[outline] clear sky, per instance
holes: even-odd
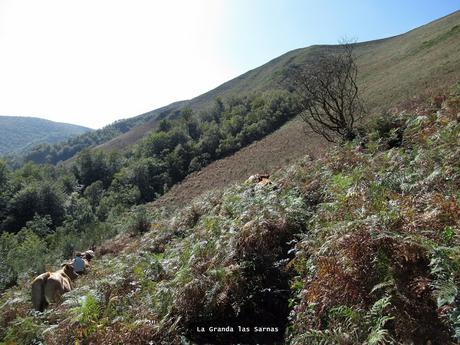
[[[459,0],[403,0],[393,1],[367,0],[357,1],[331,0],[325,1],[297,0],[79,0],[0,0],[0,115],[34,116],[98,128],[119,119],[134,116],[179,100],[192,98],[213,88],[290,50],[314,44],[334,44],[342,37],[353,37],[361,41],[377,39],[402,33],[460,9]]]

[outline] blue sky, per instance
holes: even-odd
[[[335,44],[343,36],[355,38],[359,41],[365,41],[392,36],[403,33],[460,9],[460,2],[451,0],[434,1],[422,0],[417,1],[409,0],[391,1],[363,0],[345,1],[341,0],[317,1],[294,0],[290,1],[272,0],[234,0],[228,17],[229,25],[229,30],[223,40],[226,45],[221,48],[226,51],[226,55],[231,56],[236,67],[250,68],[258,65],[289,50],[315,44]]]
[[[364,41],[400,34],[460,9],[459,0],[425,1],[360,1],[240,0],[173,0],[163,1],[141,0],[0,0],[0,103],[0,115],[34,116],[98,128],[119,119],[138,115],[178,100],[192,98],[213,88],[290,50],[314,44],[333,44],[345,36]]]

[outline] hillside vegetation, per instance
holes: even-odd
[[[45,163],[54,164],[70,159],[83,150],[100,144],[108,141],[127,132],[131,129],[161,115],[168,107],[164,107],[132,118],[117,121],[100,129],[83,134],[66,140],[62,140],[53,144],[49,143],[43,143],[39,145],[33,146],[26,150],[20,155],[12,160],[12,165],[16,166],[20,166],[30,161],[39,164]]]
[[[43,119],[31,117],[7,116],[0,116],[0,156],[10,154],[18,154],[29,150],[39,144],[54,144],[65,140],[70,137],[79,135],[91,131],[91,129],[85,127],[63,123],[59,123]]]
[[[144,214],[136,208],[120,216],[109,226],[115,238],[99,247],[92,271],[77,281],[77,288],[64,296],[64,302],[42,313],[31,313],[29,297],[30,281],[27,275],[19,279],[19,287],[5,291],[1,296],[0,321],[4,343],[89,344],[204,344],[259,343],[280,344],[456,344],[460,335],[459,309],[460,219],[460,121],[460,85],[457,84],[443,96],[413,100],[393,114],[377,118],[369,128],[365,146],[355,143],[333,147],[320,159],[307,157],[274,173],[269,184],[261,185],[249,181],[199,197],[189,207],[169,213],[156,208]],[[28,246],[45,248],[50,239],[28,237],[28,242],[10,247],[12,252],[0,257],[21,257],[20,252]],[[3,249],[8,240],[20,240],[2,235]],[[219,331],[218,327],[233,327],[233,332]],[[33,261],[46,255],[37,250]],[[248,332],[239,331],[238,325],[249,328]]]
[[[384,39],[360,43],[356,45],[356,59],[359,69],[359,85],[370,110],[374,111],[383,107],[390,107],[424,91],[428,88],[439,88],[455,82],[460,76],[460,11],[401,35]],[[85,148],[94,146],[107,151],[128,149],[144,137],[153,129],[157,128],[160,121],[165,118],[174,119],[179,115],[182,108],[188,107],[197,112],[210,110],[217,98],[224,100],[234,97],[242,97],[257,93],[279,89],[284,71],[293,65],[302,64],[315,59],[320,55],[335,52],[339,46],[331,45],[317,45],[291,51],[261,66],[225,83],[206,93],[190,100],[181,101],[134,118],[120,121],[113,126],[122,128],[114,129],[110,126],[78,140],[49,147],[35,148],[33,153],[25,158],[38,163],[46,162],[45,157],[53,157],[48,161],[54,163],[68,159]]]
[[[377,110],[383,107],[390,107],[419,94],[429,88],[436,88],[450,85],[460,78],[460,10],[454,13],[408,32],[400,35],[380,40],[358,43],[355,49],[357,63],[359,70],[359,86],[362,91],[362,95],[371,111]],[[206,93],[172,108],[177,110],[185,105],[197,111],[210,107],[218,96],[223,99],[234,96],[239,96],[255,92],[278,89],[285,70],[296,64],[302,64],[315,59],[320,55],[336,52],[339,46],[335,45],[316,45],[291,51],[276,58],[261,66],[225,83]],[[148,132],[140,126],[116,139],[116,148],[129,146]],[[107,142],[99,147],[110,150],[115,142]]]
[[[49,146],[48,162],[72,151],[86,148],[64,165],[26,163],[14,170],[0,160],[0,344],[143,344],[147,341],[156,344],[248,343],[291,344],[453,344],[459,337],[458,287],[460,198],[459,189],[460,76],[450,68],[458,63],[458,32],[459,12],[398,37],[356,45],[364,90],[372,110],[355,141],[327,148],[318,138],[302,132],[298,119],[299,103],[293,91],[269,88],[279,82],[287,65],[307,62],[319,52],[334,51],[336,46],[315,46],[297,51],[307,54],[285,60],[284,56],[219,88],[226,97],[199,98],[133,119],[128,126],[122,121],[62,146]],[[95,245],[98,249],[93,271],[77,280],[77,288],[42,314],[31,311],[30,279],[72,257],[73,252]],[[115,146],[88,149],[119,131],[126,131]],[[262,185],[241,179],[253,173],[271,173],[270,183]],[[396,84],[386,76],[399,77],[414,67],[418,68]],[[399,45],[388,45],[376,55],[380,46],[399,40]],[[441,47],[451,55],[438,55]],[[452,78],[458,83],[443,87]],[[382,79],[373,79],[371,69]],[[145,137],[140,129],[150,127]],[[40,157],[46,150],[33,151]],[[374,56],[386,57],[377,63]],[[250,331],[236,330],[240,326]]]
[[[188,205],[193,199],[208,191],[218,190],[235,183],[245,181],[250,175],[269,173],[289,164],[308,154],[313,157],[317,157],[326,151],[327,141],[309,132],[302,121],[296,117],[271,134],[241,149],[229,156],[215,161],[198,171],[187,175],[184,180],[174,185],[163,195],[149,204],[149,207],[165,207],[169,209]]]

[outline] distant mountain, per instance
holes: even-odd
[[[6,116],[0,116],[0,155],[15,154],[23,152],[37,145],[46,143],[51,144],[63,141],[73,136],[79,135],[93,130],[89,128],[72,124],[53,122],[53,121],[32,117]]]

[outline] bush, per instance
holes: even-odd
[[[385,111],[382,115],[378,116],[374,121],[370,129],[373,134],[371,134],[371,138],[375,141],[380,141],[380,144],[386,149],[390,149],[396,147],[400,147],[402,144],[404,131],[405,127],[404,123],[402,119],[396,118],[389,113],[390,112]]]
[[[17,245],[9,251],[7,258],[7,262],[17,277],[22,277],[43,272],[45,269],[45,265],[47,254],[47,247],[45,242],[41,239],[30,229],[24,227],[16,236]]]
[[[132,208],[129,214],[129,217],[127,223],[127,229],[129,234],[136,236],[148,232],[150,228],[151,223],[148,216],[147,209],[145,205],[140,205]]]
[[[10,251],[17,246],[17,242],[15,236],[9,233],[3,233],[0,237],[0,291],[2,291],[6,288],[12,285],[16,282],[17,275],[10,263],[8,259],[8,255]]]

